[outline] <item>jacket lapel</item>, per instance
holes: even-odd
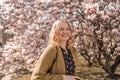
[[[58,56],[57,60],[58,64],[57,62],[57,69],[60,69],[57,71],[63,74],[65,74],[66,69],[65,68],[65,64],[64,60],[61,49],[58,45],[57,50],[58,48],[58,54],[57,58]]]

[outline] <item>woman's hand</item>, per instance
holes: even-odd
[[[63,80],[82,80],[77,76],[73,76],[67,75],[63,75]]]

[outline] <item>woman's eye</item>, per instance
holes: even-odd
[[[67,30],[70,30],[68,27]]]
[[[60,27],[60,31],[63,31],[65,29],[61,28]]]

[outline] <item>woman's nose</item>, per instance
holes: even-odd
[[[67,31],[68,30],[64,29],[63,32],[66,33]]]

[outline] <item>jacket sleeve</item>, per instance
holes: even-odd
[[[56,56],[56,52],[57,52],[56,48],[52,46],[48,46],[45,50],[41,55],[40,58],[36,64],[33,72],[31,78],[31,80],[55,80],[60,79],[58,80],[63,80],[62,74],[51,74],[46,72],[50,69],[50,68],[52,65],[52,63]]]

